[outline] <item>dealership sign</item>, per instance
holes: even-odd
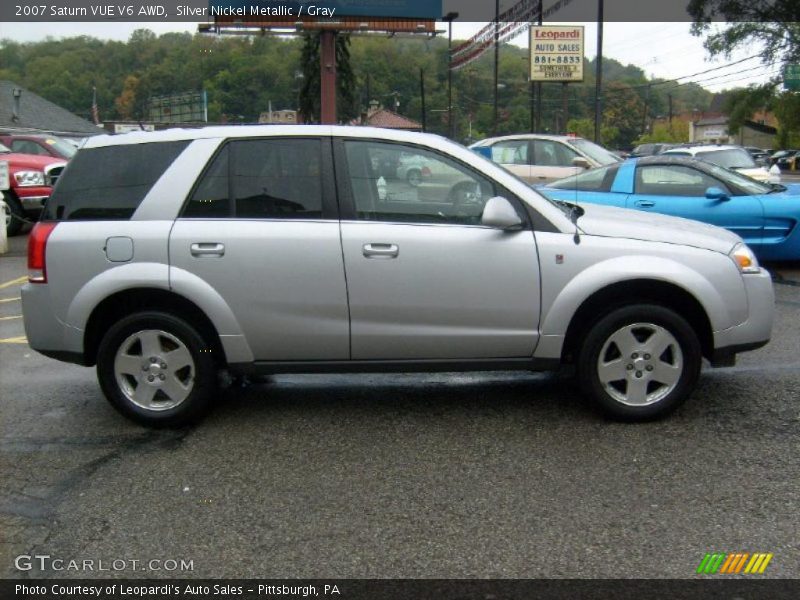
[[[442,19],[442,0],[270,0],[210,0],[209,17],[292,18],[317,17],[329,18],[346,17],[373,17],[423,19]]]
[[[530,30],[530,73],[531,81],[568,82],[581,82],[584,78],[584,26],[533,26]]]

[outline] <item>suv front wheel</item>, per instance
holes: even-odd
[[[702,354],[698,336],[684,318],[669,309],[658,305],[637,304],[617,309],[597,321],[589,331],[579,355],[578,376],[582,390],[597,402],[609,416],[626,421],[640,421],[656,419],[667,415],[685,401],[695,386],[700,373]]]
[[[195,422],[209,411],[217,380],[216,367],[210,348],[195,328],[184,320],[164,312],[143,312],[126,317],[112,326],[104,336],[98,349],[97,368],[99,382],[106,397],[116,409],[126,416],[142,424],[155,427],[179,427]]]

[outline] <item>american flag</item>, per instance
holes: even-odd
[[[100,122],[99,112],[98,110],[96,92],[96,87],[93,86],[93,98],[92,102],[91,113],[94,124],[98,125]]]

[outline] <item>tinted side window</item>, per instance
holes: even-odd
[[[232,209],[229,190],[229,145],[226,145],[212,162],[202,177],[183,213],[183,217],[208,218],[224,218],[232,215]]]
[[[345,141],[345,147],[350,183],[356,215],[358,220],[404,223],[445,223],[467,225],[479,225],[485,203],[496,194],[495,187],[490,180],[450,159],[425,149],[398,144],[367,141]],[[394,166],[388,172],[384,167],[387,163]]]
[[[151,188],[189,143],[186,141],[122,145],[80,150],[64,170],[44,211],[43,220],[126,220],[131,217]]]
[[[728,187],[720,181],[702,172],[692,168],[676,165],[653,165],[636,168],[636,194],[667,196],[698,197],[704,197],[706,190],[710,187],[718,187],[729,193]]]
[[[322,218],[322,162],[320,141],[308,139],[276,139],[272,140],[243,140],[230,143],[230,155],[231,192],[235,202],[235,214],[237,218],[286,219]]]

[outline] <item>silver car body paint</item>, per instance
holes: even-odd
[[[47,285],[28,284],[22,289],[26,332],[33,349],[55,352],[83,353],[86,324],[97,305],[112,294],[138,288],[168,290],[192,301],[215,325],[228,362],[442,359],[559,358],[570,320],[585,299],[607,286],[637,278],[672,283],[694,296],[707,311],[717,348],[766,341],[771,332],[773,292],[767,272],[742,276],[728,254],[741,239],[722,229],[674,218],[598,206],[584,206],[586,213],[574,224],[561,209],[500,167],[464,147],[437,136],[358,127],[274,126],[212,128],[92,137],[84,148],[188,139],[192,141],[153,186],[129,221],[61,221],[47,241]],[[482,226],[403,224],[318,219],[304,221],[177,218],[183,203],[208,162],[224,140],[274,136],[335,137],[373,139],[421,146],[455,157],[507,189],[552,224],[553,231],[504,231]],[[105,252],[106,239],[117,236],[131,238],[134,256],[127,262],[111,262]],[[191,253],[192,244],[222,245],[224,256],[200,259]],[[396,257],[376,258],[364,256],[365,245],[397,246]]]

